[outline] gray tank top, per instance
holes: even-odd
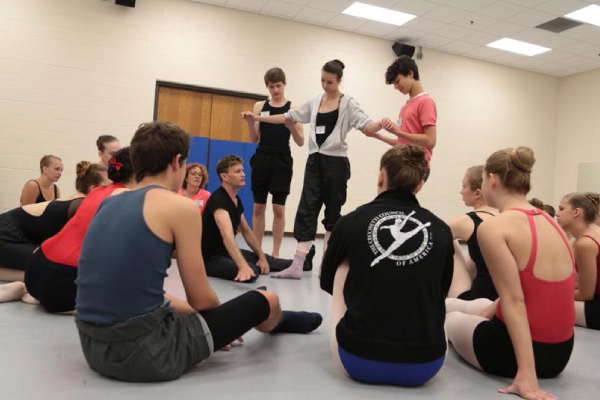
[[[79,320],[98,325],[110,325],[149,313],[162,305],[164,300],[164,280],[170,265],[174,244],[166,242],[154,234],[147,225],[143,215],[143,206],[146,193],[152,189],[167,190],[159,186],[153,185],[133,191],[125,192],[105,199],[100,205],[87,231],[81,250],[77,283],[76,309]]]

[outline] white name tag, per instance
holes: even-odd
[[[327,127],[323,126],[317,126],[316,129],[316,134],[325,134],[325,128]]]
[[[260,115],[261,117],[270,116],[270,112],[268,111],[261,111]]]
[[[200,200],[202,199],[198,200],[194,200],[194,202],[195,202],[197,206],[202,207],[204,203],[204,200]]]

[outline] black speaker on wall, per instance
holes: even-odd
[[[397,57],[404,55],[406,55],[412,58],[415,52],[415,47],[397,42],[395,42],[392,46],[392,48]]]
[[[135,7],[136,0],[115,0],[115,4],[130,7]]]

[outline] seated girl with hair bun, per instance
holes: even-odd
[[[600,330],[600,227],[594,223],[598,217],[600,201],[600,195],[591,192],[573,193],[565,196],[561,201],[557,218],[558,222],[565,231],[573,236],[575,240],[573,246],[579,277],[578,281],[579,285],[575,293],[575,301],[576,323],[579,326]]]
[[[334,357],[340,361],[343,369],[355,380],[366,383],[405,386],[418,386],[425,383],[438,373],[444,363],[447,347],[444,329],[445,309],[444,301],[451,283],[453,271],[453,242],[451,230],[442,220],[420,205],[415,195],[421,190],[428,167],[425,150],[421,146],[406,144],[391,148],[382,156],[377,185],[379,195],[375,200],[362,206],[339,220],[331,235],[330,242],[322,264],[321,289],[333,295],[331,345]]]
[[[113,183],[109,185],[97,187],[84,199],[77,213],[57,234],[44,241],[34,254],[27,268],[25,275],[25,283],[28,291],[48,312],[55,313],[71,311],[75,308],[77,267],[82,243],[88,227],[94,215],[102,200],[112,194],[122,190],[126,187],[132,187],[135,183],[133,171],[129,155],[129,147],[117,151],[109,162],[108,177]]]
[[[185,178],[179,191],[179,194],[192,199],[198,206],[201,212],[202,212],[211,193],[207,190],[205,188],[208,182],[208,175],[206,167],[204,165],[197,163],[191,163],[186,165],[186,171]]]
[[[97,164],[93,164],[87,161],[82,161],[77,164],[76,171],[77,175],[75,185],[77,193],[72,196],[47,202],[32,204],[16,208],[0,215],[0,281],[20,281],[0,286],[0,302],[16,300],[22,298],[26,291],[23,281],[24,277],[24,271],[33,255],[33,251],[45,240],[57,234],[74,215],[86,195],[96,187],[104,183],[103,173],[105,174],[106,168]]]
[[[562,372],[570,359],[574,341],[573,328],[575,320],[574,299],[575,272],[573,254],[562,229],[545,212],[527,203],[526,196],[530,189],[531,171],[535,161],[533,151],[527,146],[496,151],[487,159],[484,169],[482,188],[484,196],[489,205],[498,209],[501,214],[482,223],[478,231],[478,239],[485,260],[499,295],[499,301],[482,304],[480,308],[448,312],[446,319],[446,332],[456,351],[471,365],[488,373],[513,378],[513,383],[499,392],[516,394],[527,399],[556,399],[553,395],[539,389],[538,378],[554,378]],[[448,308],[458,310],[469,303],[461,300],[449,300]]]

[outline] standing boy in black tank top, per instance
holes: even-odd
[[[285,205],[286,199],[290,192],[290,186],[293,173],[293,160],[291,156],[289,141],[291,135],[298,146],[302,146],[304,142],[303,131],[301,123],[276,124],[253,122],[248,122],[249,133],[252,143],[259,143],[259,147],[250,162],[252,167],[251,184],[254,199],[253,220],[253,231],[261,247],[265,228],[265,215],[268,193],[272,194],[273,212],[274,216],[272,229],[273,235],[273,246],[272,257],[278,257],[285,226]],[[285,73],[279,68],[275,67],[268,70],[263,78],[269,91],[270,96],[268,100],[255,103],[253,111],[254,115],[265,116],[283,114],[296,106],[285,98],[284,91],[286,84]]]

